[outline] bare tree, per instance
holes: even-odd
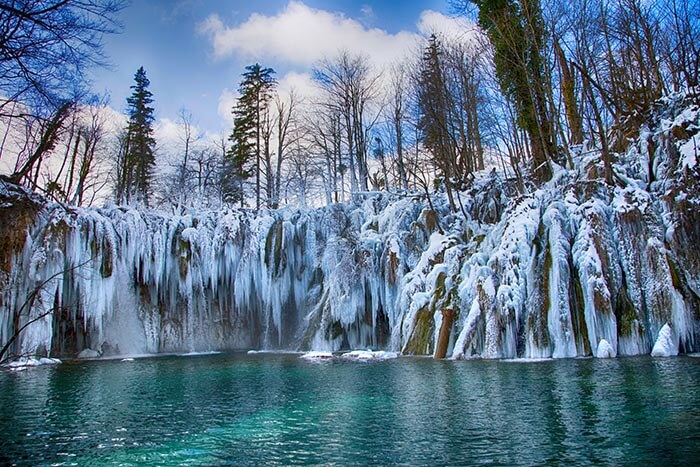
[[[399,185],[403,190],[408,190],[408,178],[404,161],[405,137],[405,127],[408,116],[408,107],[407,103],[409,88],[409,81],[407,77],[408,70],[405,64],[398,64],[391,67],[389,82],[389,95],[388,104],[385,108],[389,124],[388,131],[388,139],[395,153],[396,167],[398,174]]]
[[[360,55],[352,55],[346,51],[341,51],[335,59],[324,59],[314,67],[314,79],[326,93],[326,100],[322,104],[335,110],[342,116],[345,134],[345,144],[347,148],[351,189],[354,192],[358,190],[366,191],[368,187],[368,175],[367,157],[369,153],[369,131],[376,121],[376,116],[370,117],[370,106],[378,98],[380,75],[372,72],[368,57]]]
[[[0,112],[8,111],[8,105],[17,100],[30,104],[35,111],[47,110],[52,112],[61,107],[64,101],[73,99],[75,95],[81,94],[80,89],[86,82],[85,73],[89,66],[105,62],[102,52],[102,41],[105,34],[117,32],[120,28],[115,15],[126,5],[122,0],[16,0],[0,2],[0,93],[8,97],[0,103]]]

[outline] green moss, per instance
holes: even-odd
[[[434,330],[434,325],[433,314],[430,306],[426,305],[417,312],[412,333],[404,349],[404,353],[410,355],[426,355],[431,352],[430,345]]]
[[[323,324],[323,318],[327,308],[328,294],[325,290],[321,297],[319,305],[314,308],[308,318],[307,324],[299,344],[299,350],[310,350],[314,337]]]
[[[666,259],[668,264],[671,278],[673,286],[676,290],[681,291],[682,289],[682,283],[680,273],[674,261],[666,254]]]
[[[441,299],[445,296],[445,292],[446,274],[442,272],[438,274],[436,280],[435,289],[435,293],[432,302],[435,305]]]
[[[583,291],[580,282],[580,278],[576,269],[572,266],[570,268],[572,275],[569,291],[570,295],[570,305],[572,316],[572,321],[578,349],[583,349],[584,355],[592,355],[592,350],[590,345],[587,326],[585,320],[585,312]]]
[[[272,269],[274,275],[278,275],[281,274],[282,259],[282,247],[284,231],[282,221],[277,220],[272,226],[269,231],[266,239],[265,252],[265,262],[267,267]]]
[[[390,285],[396,285],[398,278],[399,259],[395,252],[391,251],[387,257],[386,266],[386,274],[387,280]]]
[[[189,243],[180,237],[178,241],[179,273],[181,278],[182,279],[186,278],[188,272],[189,266],[189,262],[192,256],[191,247]]]
[[[622,286],[617,296],[615,311],[616,321],[617,319],[618,336],[623,337],[632,336],[634,330],[639,328],[634,324],[638,323],[636,310],[628,295],[626,288]]]
[[[549,290],[550,288],[549,275],[552,268],[552,264],[553,260],[548,243],[545,247],[544,262],[542,272],[542,314],[544,317],[544,321],[547,322],[548,318],[548,314],[551,306]]]
[[[113,259],[112,250],[110,245],[106,238],[103,238],[101,248],[102,246],[102,259],[100,267],[100,273],[103,278],[111,277],[113,270]]]
[[[343,335],[344,329],[341,322],[337,321],[332,321],[329,325],[326,330],[326,334],[331,340],[335,340]]]

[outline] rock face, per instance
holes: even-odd
[[[574,155],[575,169],[558,169],[552,182],[526,195],[516,194],[514,184],[495,172],[479,174],[470,190],[460,194],[464,212],[450,213],[442,193],[434,194],[434,212],[423,197],[368,194],[350,204],[301,211],[288,209],[257,214],[249,211],[195,212],[178,217],[118,207],[68,210],[43,201],[17,222],[20,233],[2,250],[3,284],[0,300],[0,344],[24,323],[37,319],[22,332],[15,352],[73,357],[85,349],[99,349],[100,355],[252,348],[318,350],[379,348],[409,354],[434,354],[437,344],[451,358],[530,358],[650,354],[652,347],[681,353],[700,350],[700,179],[697,162],[685,153],[690,141],[700,147],[697,106],[681,97],[666,100],[615,166],[617,185],[609,186],[593,175],[601,163],[595,148],[582,148]],[[11,189],[0,190],[0,226],[20,212]],[[671,347],[659,342],[671,330]],[[443,322],[443,310],[450,310],[451,325]]]

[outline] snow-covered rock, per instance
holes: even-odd
[[[398,352],[383,351],[361,350],[356,350],[341,354],[340,358],[344,360],[365,362],[376,361],[388,360],[398,358]]]
[[[666,357],[678,355],[678,340],[672,328],[667,323],[659,330],[658,336],[651,352],[651,356],[656,357]]]
[[[77,356],[78,359],[91,359],[98,358],[102,355],[97,351],[89,348],[86,348],[79,352]]]
[[[322,351],[310,351],[301,355],[300,358],[312,362],[329,361],[333,360],[334,356],[332,352]]]
[[[43,357],[35,358],[37,357],[21,357],[17,359],[4,364],[2,365],[9,369],[14,371],[18,371],[23,370],[29,368],[43,366],[50,366],[57,365],[62,363],[60,359]]]
[[[614,358],[616,355],[615,349],[612,346],[607,340],[601,339],[598,345],[596,352],[596,358]]]

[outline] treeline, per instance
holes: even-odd
[[[24,0],[0,7],[2,93],[8,96],[0,108],[5,130],[0,160],[15,157],[9,179],[45,190],[62,203],[88,204],[108,188],[116,202],[178,208],[236,205],[258,208],[342,202],[356,193],[375,190],[401,192],[418,189],[429,197],[437,190],[444,191],[454,212],[462,208],[458,193],[468,188],[476,171],[496,167],[525,191],[547,181],[557,166],[570,167],[582,151],[600,154],[599,176],[611,184],[619,182],[613,169],[615,155],[626,148],[657,99],[676,90],[699,94],[700,46],[700,3],[676,0],[492,0],[453,2],[455,12],[471,20],[458,38],[433,35],[425,39],[418,53],[384,70],[374,68],[370,57],[342,51],[315,64],[312,75],[318,91],[312,99],[279,90],[274,70],[257,63],[247,67],[240,78],[239,96],[232,111],[233,131],[219,141],[209,141],[197,129],[192,115],[184,109],[179,115],[177,144],[159,149],[154,138],[153,100],[145,70],[137,71],[128,104],[128,121],[115,130],[104,119],[105,103],[85,101],[82,69],[100,61],[100,36],[119,29],[113,18],[122,5],[109,1],[55,2]],[[74,89],[68,89],[42,57],[16,64],[18,50],[58,54],[74,61],[63,74],[73,71]],[[44,43],[29,26],[40,19],[40,25],[73,26],[71,52],[61,52],[62,43]],[[22,145],[8,139],[19,134]],[[37,40],[42,47],[27,46]],[[17,29],[27,33],[12,36]]]

